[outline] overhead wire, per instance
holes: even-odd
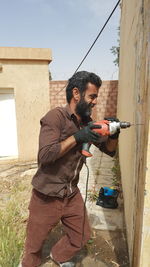
[[[106,26],[111,17],[119,4],[121,0],[119,0],[112,11],[108,18],[104,24],[102,28],[98,34],[96,38],[89,49],[79,65],[78,66],[74,73],[75,74],[78,70],[82,64],[85,60],[88,55],[98,39]]]
[[[104,30],[104,29],[106,26],[108,22],[112,16],[118,6],[121,1],[122,0],[118,0],[118,1],[110,14],[108,18],[101,29],[97,36],[92,44],[84,57],[81,61],[77,68],[76,69],[74,73],[75,74],[81,66],[85,60],[95,44],[100,36]],[[65,85],[59,92],[58,90],[58,94],[67,86]]]

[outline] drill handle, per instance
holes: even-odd
[[[90,148],[90,143],[83,143],[82,150],[82,154],[86,157],[92,157],[92,155],[89,150]]]

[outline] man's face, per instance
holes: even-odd
[[[99,88],[94,85],[95,84],[89,83],[87,84],[87,88],[83,95],[81,97],[79,101],[76,106],[76,113],[81,117],[82,121],[86,121],[86,119],[90,117],[92,112],[92,108],[96,105],[97,101],[98,92]]]

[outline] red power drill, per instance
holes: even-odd
[[[93,129],[93,131],[94,131],[100,135],[101,136],[106,136],[115,134],[117,131],[118,130],[122,128],[127,128],[131,126],[131,123],[129,122],[113,121],[106,120],[103,120],[96,122],[93,124],[101,126],[101,128]],[[82,149],[82,154],[87,157],[91,157],[92,155],[89,150],[90,146],[90,143],[84,143]]]

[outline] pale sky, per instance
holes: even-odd
[[[12,0],[0,0],[0,46],[15,47],[51,48],[53,61],[50,65],[50,69],[53,80],[65,80],[71,77],[98,34],[100,30],[116,4],[118,0]],[[100,76],[102,80],[118,79],[118,68],[114,65],[113,61],[115,58],[109,49],[113,46],[116,46],[118,37],[117,33],[117,29],[119,25],[120,15],[120,9],[118,5],[117,9],[110,20],[105,29],[85,61],[79,70],[85,70],[94,72]]]

